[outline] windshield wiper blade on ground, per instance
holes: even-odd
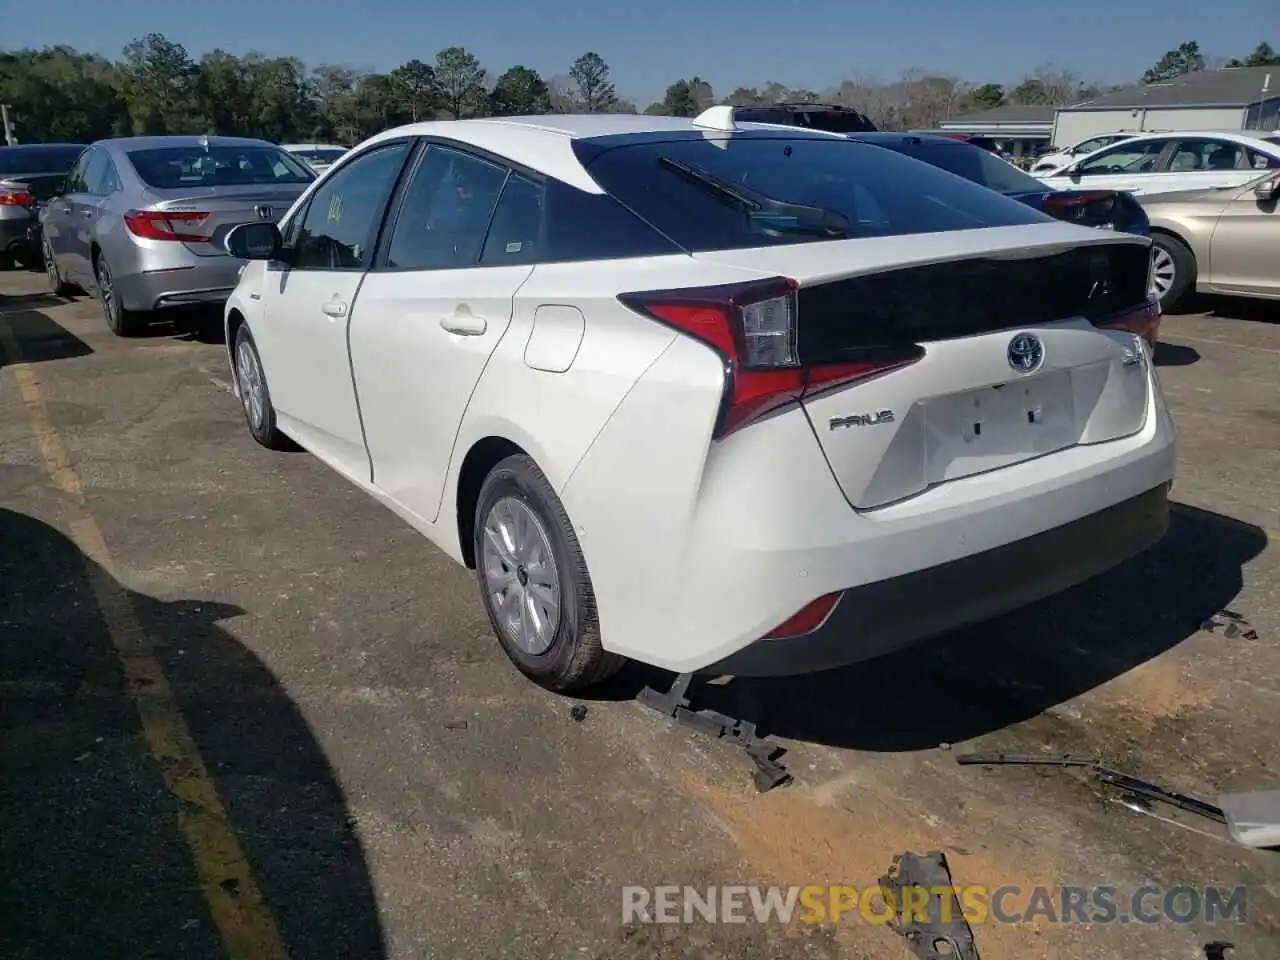
[[[786,201],[766,195],[752,189],[730,184],[702,168],[662,154],[658,161],[691,183],[732,208],[744,213],[752,224],[768,235],[805,234],[840,239],[848,236],[848,218],[840,212],[822,207]]]

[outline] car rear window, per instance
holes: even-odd
[[[0,148],[0,175],[21,174],[67,173],[85,148],[76,145],[61,147],[36,147],[32,146]]]
[[[127,155],[138,175],[148,186],[158,189],[174,189],[192,186],[218,186],[268,184],[300,184],[312,182],[314,175],[304,164],[281,149],[267,146],[235,146],[213,145],[207,148],[197,145],[130,150]]]
[[[885,146],[1003,194],[1023,193],[1048,190],[1043,183],[992,153],[979,147],[957,142],[919,140],[915,142],[905,139],[896,143],[884,144]]]
[[[737,135],[624,143],[610,150],[603,141],[580,141],[574,145],[589,172],[603,188],[682,247],[691,251],[741,248],[836,239],[904,235],[1049,222],[1053,219],[1019,202],[892,151],[847,139]]]

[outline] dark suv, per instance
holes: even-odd
[[[781,103],[768,106],[734,108],[734,119],[740,121],[779,124],[823,130],[838,133],[855,133],[874,132],[878,129],[866,116],[851,108],[836,105],[807,103]]]

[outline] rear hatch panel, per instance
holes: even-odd
[[[939,484],[1012,465],[1083,443],[1100,443],[1131,436],[1144,428],[1149,399],[1148,355],[1135,335],[1098,329],[1091,323],[1141,302],[1147,295],[1149,250],[1144,240],[1094,240],[1094,231],[1065,226],[1017,230],[1019,245],[974,244],[975,234],[1005,231],[970,231],[914,240],[918,262],[934,247],[935,257],[905,267],[871,268],[850,249],[842,277],[823,251],[805,275],[804,245],[773,249],[773,270],[798,279],[798,350],[806,364],[847,362],[917,343],[925,356],[907,366],[806,398],[801,403],[841,489],[854,508],[872,509],[908,498]],[[1030,370],[1019,366],[1015,339],[1024,348],[1030,335],[1038,357]],[[709,255],[716,260],[747,260],[759,251],[731,251]],[[1061,228],[1076,243],[1060,245]]]

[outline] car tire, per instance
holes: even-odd
[[[499,462],[486,477],[479,494],[473,531],[477,579],[490,622],[506,655],[525,676],[546,689],[569,694],[595,686],[618,671],[627,660],[602,648],[593,590],[585,559],[564,507],[537,464],[527,455],[513,455]]]
[[[59,297],[67,297],[71,295],[73,289],[62,278],[47,240],[42,240],[41,245],[41,255],[47,280],[52,294]]]
[[[124,307],[114,286],[114,278],[106,259],[100,255],[95,264],[94,269],[98,295],[109,329],[119,337],[135,337],[147,327],[146,315]]]
[[[295,450],[296,446],[286,435],[279,431],[262,362],[251,333],[246,324],[242,324],[236,331],[233,349],[233,364],[241,406],[249,431],[255,440],[265,448],[278,451]]]
[[[1185,298],[1188,291],[1194,288],[1197,267],[1194,254],[1182,241],[1171,235],[1157,232],[1151,234],[1152,245],[1153,271],[1162,312],[1168,311]]]

